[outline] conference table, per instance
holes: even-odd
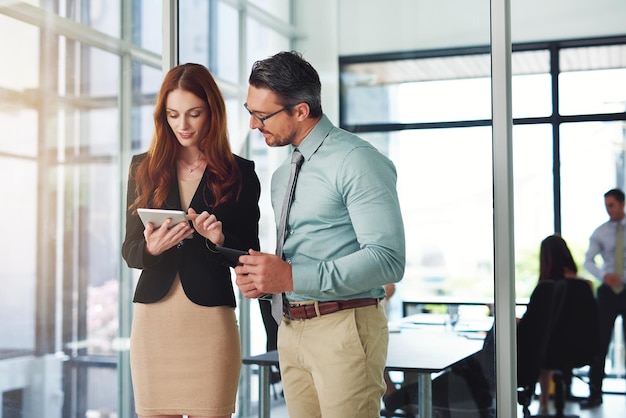
[[[482,333],[473,333],[469,339],[467,333],[459,333],[447,327],[428,325],[422,325],[412,322],[408,316],[397,326],[390,327],[388,353],[386,365],[386,370],[417,374],[418,384],[418,410],[420,418],[432,418],[432,382],[431,375],[441,371],[472,355],[482,348]],[[275,350],[255,356],[248,356],[243,358],[243,365],[259,365],[259,418],[270,418],[270,367],[278,365],[278,355]]]

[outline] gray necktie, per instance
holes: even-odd
[[[276,255],[284,258],[283,249],[287,227],[288,218],[291,204],[293,199],[297,177],[304,158],[298,149],[295,149],[292,156],[290,175],[283,203],[277,233],[277,238]],[[272,294],[272,307],[271,312],[273,317],[279,325],[281,321],[283,313],[283,303],[286,302],[284,294]]]

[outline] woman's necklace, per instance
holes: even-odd
[[[187,172],[189,174],[193,173],[196,170],[203,165],[204,161],[203,159],[200,159],[198,163],[193,167],[183,167]]]
[[[189,174],[190,174],[197,169],[202,165],[202,161],[200,161],[195,167],[191,168],[186,168]]]

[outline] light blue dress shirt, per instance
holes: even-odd
[[[287,292],[288,299],[293,302],[312,300],[322,301],[368,297],[381,298],[385,295],[383,284],[399,282],[405,271],[405,244],[404,229],[396,187],[397,174],[393,163],[368,142],[348,132],[335,127],[325,115],[298,147],[305,159],[300,171],[289,216],[287,236],[283,250],[286,259],[292,266],[294,292]],[[277,225],[289,175],[291,154],[274,173],[272,179],[271,196]]]
[[[598,280],[602,281],[605,274],[614,272],[615,262],[615,257],[616,241],[618,222],[624,225],[626,218],[619,221],[609,221],[599,226],[591,235],[589,247],[586,253],[585,258],[584,267]],[[603,264],[599,265],[596,261],[596,255],[600,255],[603,260]],[[621,276],[623,282],[626,275],[622,272]],[[626,231],[625,226],[622,231]]]

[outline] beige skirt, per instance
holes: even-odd
[[[228,415],[235,411],[236,396],[241,365],[241,355],[237,321],[234,307],[207,307],[194,304],[186,296],[177,276],[168,295],[159,302],[150,304],[135,303],[130,346],[130,361],[136,411],[139,416],[166,415]]]

